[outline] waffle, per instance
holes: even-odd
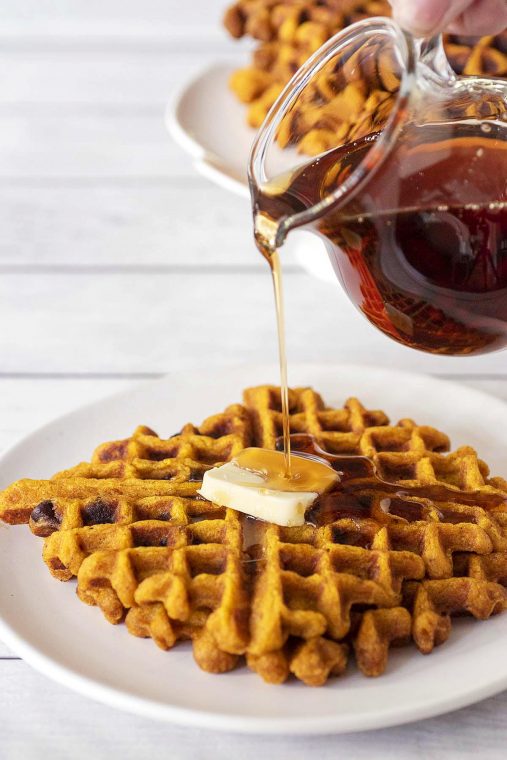
[[[0,499],[0,518],[11,524],[28,522],[35,535],[45,536],[57,529],[67,529],[104,523],[127,524],[136,520],[159,516],[158,506],[151,511],[149,502],[144,502],[151,497],[190,497],[196,495],[205,470],[229,460],[250,443],[251,438],[249,418],[243,407],[237,404],[229,407],[222,413],[209,417],[198,429],[190,424],[168,439],[163,440],[148,427],[140,426],[130,438],[106,443],[96,448],[90,463],[84,462],[57,474],[50,480],[21,480],[4,491]],[[172,500],[169,505],[179,503]]]
[[[251,127],[258,128],[281,91],[297,70],[322,44],[339,31],[354,22],[368,17],[390,15],[390,4],[384,0],[243,0],[239,0],[225,13],[224,24],[234,39],[246,36],[254,38],[258,43],[253,53],[251,65],[235,72],[230,81],[231,88],[240,101],[248,105],[247,121]],[[297,145],[302,153],[316,155],[337,145],[346,139],[355,139],[368,131],[365,124],[358,124],[358,114],[367,122],[375,114],[382,118],[382,103],[393,89],[386,77],[372,90],[365,89],[365,82],[354,81],[336,98],[337,89],[330,88],[325,76],[320,78],[321,83],[311,89],[306,100],[298,104],[291,115],[290,123],[285,123],[277,137],[283,147],[290,142]],[[449,62],[457,73],[466,75],[507,76],[507,31],[496,36],[484,37],[478,40],[454,35],[445,36],[444,41]],[[384,110],[390,111],[389,102]],[[375,127],[370,123],[370,132]]]
[[[489,478],[489,469],[471,447],[462,447],[449,455],[450,441],[447,435],[430,426],[420,426],[410,419],[403,419],[391,426],[388,418],[383,411],[365,409],[357,399],[349,398],[342,409],[329,409],[324,403],[320,395],[310,388],[289,389],[289,413],[291,434],[304,433],[311,435],[322,448],[333,454],[366,456],[372,460],[381,478],[409,486],[418,484],[427,485],[441,483],[448,487],[467,491],[484,490],[493,494],[507,487],[507,482],[500,478]],[[266,448],[274,448],[282,433],[282,417],[279,388],[267,385],[245,390],[244,396],[245,405],[251,417],[256,445]]]
[[[0,494],[0,517],[9,523],[27,522],[34,534],[44,537],[43,557],[51,573],[61,581],[77,577],[79,599],[100,608],[109,623],[125,622],[132,635],[152,638],[159,647],[170,650],[179,640],[191,640],[195,660],[204,671],[218,673],[230,670],[242,659],[269,683],[282,683],[290,674],[314,687],[344,673],[352,655],[365,676],[378,676],[386,669],[390,648],[412,641],[426,654],[449,637],[452,616],[466,614],[483,619],[507,607],[507,510],[497,497],[489,510],[472,503],[445,502],[380,491],[368,477],[353,481],[334,500],[332,514],[323,505],[302,528],[284,528],[260,522],[209,503],[196,494],[206,468],[229,460],[248,445],[275,447],[282,428],[279,388],[263,386],[245,390],[243,405],[234,404],[197,427],[188,424],[174,436],[163,440],[147,427],[139,427],[130,438],[99,445],[89,461],[59,473],[49,480],[19,480]],[[487,467],[468,446],[451,453],[449,437],[434,428],[405,419],[392,426],[384,412],[366,409],[357,399],[349,399],[342,409],[327,408],[319,394],[308,388],[290,389],[290,432],[311,434],[324,449],[337,454],[359,454],[371,457],[380,476],[402,487],[439,484],[451,489],[497,496],[507,490],[507,482],[490,476]]]
[[[144,542],[137,542],[133,548],[96,551],[83,561],[78,574],[78,594],[83,601],[100,607],[110,622],[119,623],[126,613],[126,624],[130,632],[139,636],[151,636],[162,649],[169,649],[181,638],[192,639],[195,659],[201,668],[210,672],[223,672],[235,666],[238,655],[245,651],[248,632],[248,601],[242,559],[242,538],[240,517],[235,511],[231,510],[187,526],[172,527],[163,523],[147,526]]]

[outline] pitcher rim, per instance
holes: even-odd
[[[345,180],[329,195],[309,208],[286,217],[280,221],[277,233],[277,246],[282,244],[290,229],[303,226],[319,218],[340,201],[345,202],[357,191],[386,157],[395,143],[397,134],[408,119],[408,104],[415,79],[417,55],[414,39],[409,33],[404,32],[396,22],[387,17],[373,17],[358,22],[337,33],[319,48],[300,68],[285,87],[269,111],[257,134],[251,149],[248,167],[249,188],[261,187],[265,180],[258,182],[258,172],[264,168],[266,152],[275,137],[275,132],[294,101],[305,88],[314,75],[346,45],[366,31],[369,35],[388,32],[393,36],[403,64],[400,85],[393,108],[384,127],[365,157]]]

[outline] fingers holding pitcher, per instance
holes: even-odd
[[[507,0],[390,0],[393,10],[393,15],[400,25],[417,36],[430,36],[445,30],[457,34],[476,36],[495,34],[503,30],[507,25]]]

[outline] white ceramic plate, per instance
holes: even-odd
[[[247,176],[247,164],[251,146],[256,132],[247,126],[245,119],[245,108],[229,89],[228,82],[231,73],[242,64],[239,61],[237,66],[220,63],[215,64],[204,70],[184,86],[168,106],[166,112],[166,124],[173,137],[193,158],[197,170],[218,184],[229,189],[246,198],[250,197]]]
[[[218,63],[206,69],[185,85],[168,106],[166,112],[166,124],[172,136],[192,158],[196,170],[217,184],[250,200],[247,176],[247,165],[251,147],[256,132],[246,124],[246,108],[236,98],[229,88],[228,81],[232,71],[245,63],[238,61],[237,65]],[[314,234],[299,232],[288,240],[292,253],[307,271],[322,280],[336,282],[336,276],[322,243]]]
[[[0,638],[35,668],[85,695],[138,714],[169,721],[226,730],[272,733],[335,733],[384,727],[436,715],[477,701],[507,688],[507,614],[485,622],[455,621],[450,640],[426,658],[410,646],[391,652],[387,673],[379,679],[366,679],[351,666],[347,674],[320,689],[311,689],[295,682],[270,687],[245,668],[218,677],[199,671],[186,644],[165,653],[150,641],[131,637],[123,626],[108,625],[97,608],[87,607],[76,598],[74,583],[58,583],[51,577],[41,559],[41,540],[33,536],[25,525],[0,528]],[[277,370],[271,366],[175,373],[153,384],[145,384],[66,415],[34,433],[10,450],[0,461],[0,487],[20,477],[46,477],[87,457],[98,442],[127,435],[141,422],[155,428],[161,435],[168,436],[190,419],[196,422],[240,398],[241,389],[250,384],[277,381]],[[496,474],[507,475],[507,404],[467,388],[418,375],[346,365],[328,366],[303,365],[289,368],[291,384],[314,384],[331,404],[341,404],[348,395],[356,394],[371,408],[384,408],[393,419],[410,416],[449,432],[454,446],[466,443],[474,445]]]

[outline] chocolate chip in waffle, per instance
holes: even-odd
[[[99,605],[109,622],[119,622],[134,604],[133,593],[141,580],[150,578],[155,584],[165,572],[171,586],[169,607],[175,618],[163,625],[163,633],[157,629],[157,604],[144,609],[155,628],[154,639],[166,648],[181,638],[192,638],[195,657],[202,669],[218,672],[231,668],[246,645],[247,615],[245,584],[241,581],[241,530],[238,515],[204,501],[196,495],[205,470],[228,460],[251,443],[250,422],[243,407],[233,404],[222,413],[209,418],[198,428],[188,425],[170,439],[162,440],[149,428],[139,427],[129,439],[103,444],[96,449],[91,460],[59,473],[47,481],[18,481],[0,495],[0,516],[8,522],[28,522],[33,532],[46,538],[42,554],[52,574],[63,581],[77,574],[87,558],[81,577],[79,596],[86,603]],[[141,636],[147,624],[138,610],[127,619],[127,626]],[[227,643],[227,651],[219,647],[222,639]]]
[[[9,522],[29,522],[33,532],[45,537],[44,558],[54,576],[64,580],[78,576],[78,594],[83,601],[99,606],[111,623],[124,619],[131,634],[150,637],[165,650],[181,639],[192,639],[195,659],[205,671],[229,671],[244,653],[249,666],[270,682],[282,682],[290,673],[315,686],[344,671],[351,650],[365,675],[379,675],[386,667],[389,647],[413,639],[423,653],[442,642],[450,632],[450,615],[466,613],[485,618],[505,607],[507,517],[502,502],[488,510],[472,503],[440,502],[379,492],[368,482],[356,483],[355,490],[341,494],[330,513],[323,504],[311,513],[312,523],[299,528],[283,528],[258,522],[205,501],[196,495],[205,468],[228,460],[248,445],[274,448],[282,427],[278,388],[265,386],[246,390],[243,406],[235,405],[196,428],[190,424],[170,439],[161,439],[148,428],[138,428],[131,438],[98,446],[91,460],[44,481],[18,481],[0,495],[0,517]],[[405,486],[427,484],[497,495],[507,486],[501,479],[490,479],[486,466],[468,446],[448,455],[449,439],[440,431],[405,420],[393,426],[383,412],[367,410],[354,398],[341,409],[327,408],[316,392],[305,388],[290,390],[291,432],[312,434],[321,446],[334,453],[369,455],[383,478]]]
[[[11,524],[29,522],[32,532],[45,537],[57,529],[67,529],[103,523],[127,524],[139,519],[158,518],[163,507],[155,506],[155,502],[144,503],[146,498],[171,496],[190,497],[196,495],[206,469],[229,460],[250,443],[251,438],[249,418],[242,406],[236,404],[204,421],[200,428],[188,424],[178,433],[164,440],[147,427],[139,426],[130,438],[106,443],[96,449],[90,462],[85,462],[57,474],[49,480],[21,480],[5,490],[0,497],[0,518]]]

